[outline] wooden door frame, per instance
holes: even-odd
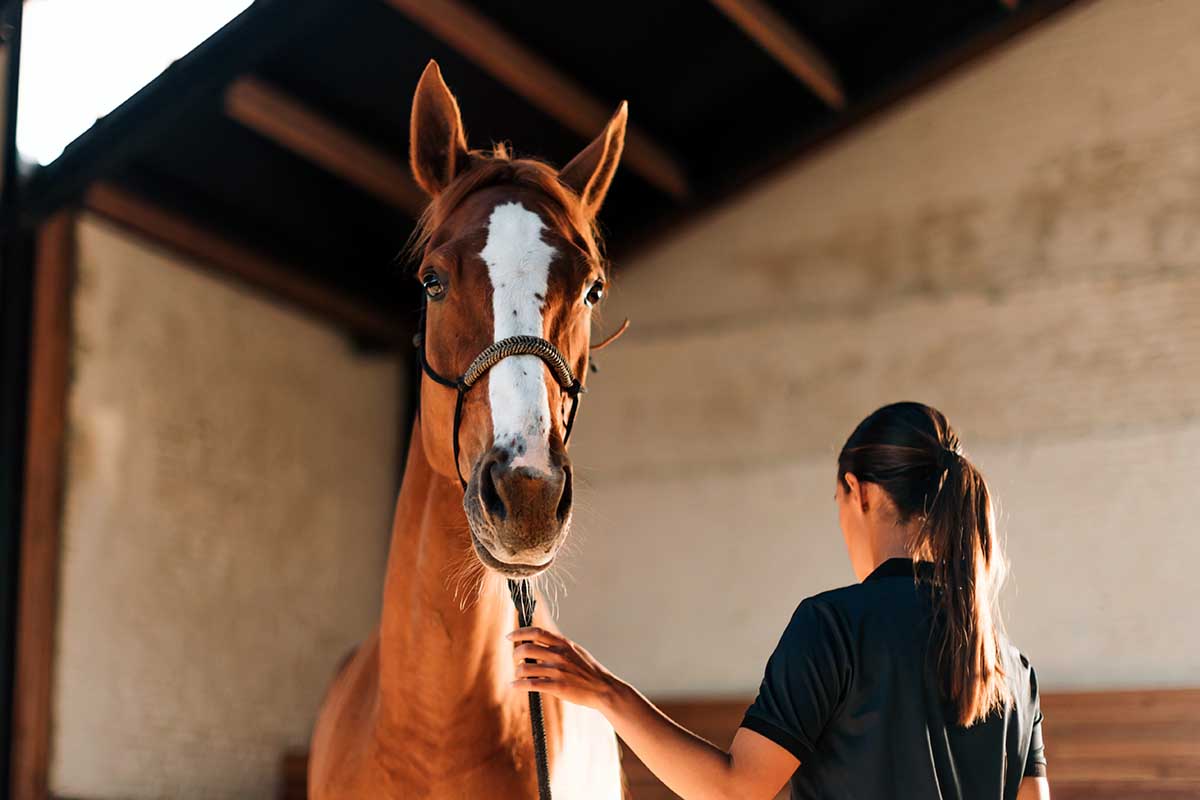
[[[57,616],[62,507],[65,478],[65,442],[71,342],[71,291],[76,271],[75,216],[71,211],[59,211],[39,228],[34,266],[32,331],[30,346],[23,500],[21,523],[15,650],[12,741],[10,760],[10,796],[15,800],[43,800],[47,798],[52,720],[52,670]]]

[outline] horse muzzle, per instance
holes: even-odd
[[[502,448],[493,448],[476,464],[464,495],[464,506],[471,529],[473,546],[484,566],[511,578],[526,578],[537,574],[550,567],[569,530],[573,501],[573,482],[571,465],[565,452],[554,453],[547,471],[512,464],[511,454]]]

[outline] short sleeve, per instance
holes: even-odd
[[[1030,688],[1032,707],[1032,720],[1030,744],[1023,773],[1024,777],[1044,777],[1047,773],[1047,763],[1045,755],[1042,731],[1043,715],[1040,708],[1040,702],[1035,671],[1030,667]]]
[[[803,761],[815,752],[818,739],[838,707],[848,688],[851,662],[849,650],[833,609],[811,598],[802,602],[793,615],[767,665],[757,697],[746,713],[741,725],[770,739]]]

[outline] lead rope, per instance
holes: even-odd
[[[537,776],[539,800],[551,800],[543,710],[540,692],[530,691],[528,697],[532,735]],[[537,602],[527,579],[518,580],[508,579],[507,583],[513,603],[517,610],[519,627],[530,627]],[[526,659],[526,663],[536,663],[531,659]]]
[[[453,455],[460,482],[466,488],[467,483],[459,465],[459,445],[458,436],[466,394],[479,378],[498,362],[512,355],[535,355],[550,368],[563,390],[573,400],[564,428],[564,446],[570,437],[579,404],[579,395],[586,391],[558,350],[549,342],[538,337],[516,336],[495,343],[482,351],[458,380],[450,380],[436,372],[427,362],[424,348],[425,308],[423,303],[418,332],[414,338],[414,344],[418,350],[419,369],[440,385],[456,390],[457,394],[453,425]],[[538,786],[538,800],[551,800],[545,729],[541,693],[530,690],[528,698]],[[519,627],[532,626],[536,600],[528,581],[508,579],[507,583],[513,603],[517,610]],[[597,345],[590,347],[594,351],[601,350],[624,334],[629,325],[627,318],[618,330]],[[525,663],[535,663],[531,658]]]

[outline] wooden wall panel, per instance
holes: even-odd
[[[1050,693],[1042,696],[1049,777],[1054,800],[1180,800],[1200,797],[1200,689]],[[658,703],[663,712],[686,728],[724,748],[729,745],[751,698],[681,698]],[[632,800],[672,800],[676,797],[627,749],[623,747],[623,761]],[[284,800],[303,800],[305,753],[292,753],[284,760],[283,773],[291,778],[280,797]],[[776,800],[788,797],[786,786]]]
[[[1088,786],[1101,782],[1120,783],[1130,786],[1151,786],[1164,791],[1190,791],[1192,797],[1200,796],[1200,689],[1168,691],[1091,692],[1048,694],[1043,700],[1044,728],[1050,773],[1056,784]]]

